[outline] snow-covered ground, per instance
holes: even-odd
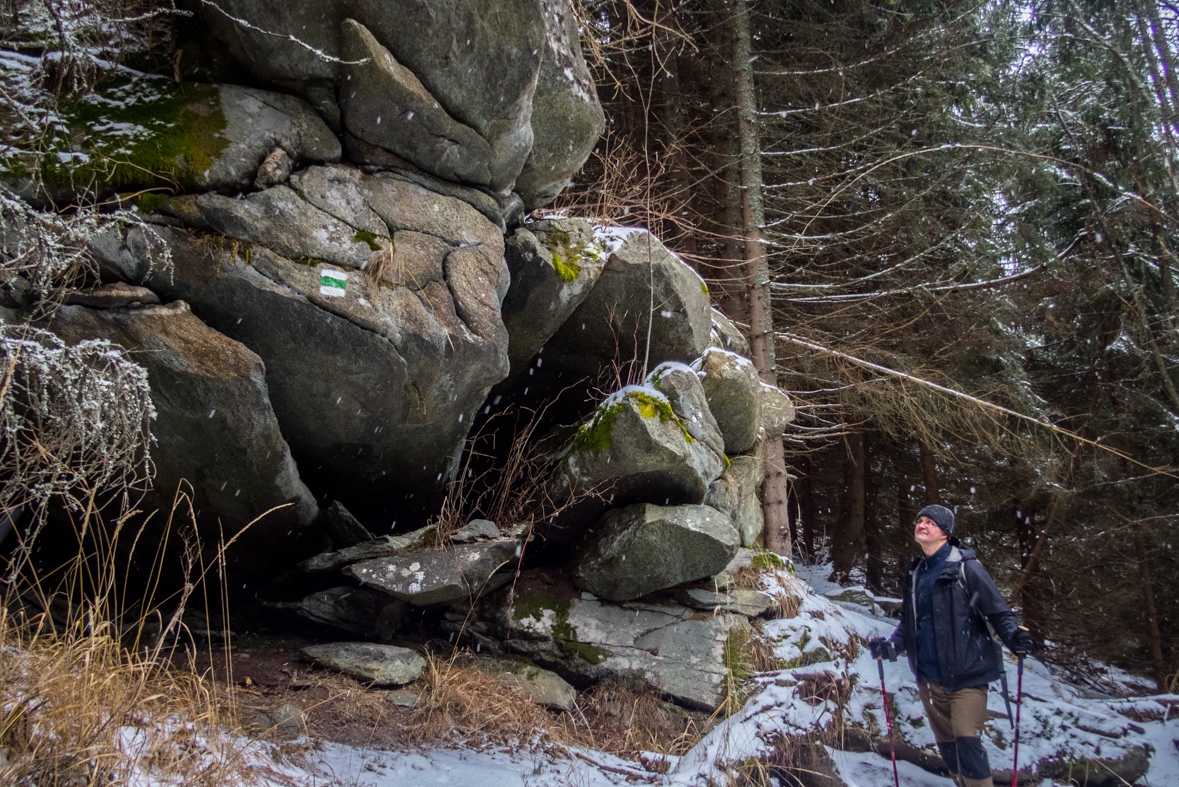
[[[434,785],[472,785],[478,787],[592,787],[641,783],[680,787],[730,784],[731,768],[749,758],[766,757],[778,735],[800,735],[828,725],[836,709],[833,702],[804,701],[797,692],[805,677],[824,673],[851,687],[844,716],[876,730],[885,730],[877,666],[864,648],[847,648],[850,639],[890,635],[894,623],[872,611],[879,608],[860,588],[863,604],[832,600],[826,596],[846,595],[848,590],[822,581],[826,570],[799,567],[799,576],[813,580],[816,590],[783,574],[778,576],[804,598],[797,617],[771,621],[765,626],[781,660],[805,665],[757,676],[760,688],[738,713],[723,722],[682,758],[669,757],[670,771],[662,775],[607,754],[539,743],[518,747],[453,748],[437,747],[395,751],[361,748],[304,739],[293,744],[252,743],[244,757],[258,784],[291,784],[306,787],[406,787]],[[1029,660],[1024,668],[1019,757],[1022,767],[1048,757],[1114,757],[1137,745],[1151,748],[1150,770],[1136,784],[1145,787],[1179,786],[1179,720],[1168,709],[1179,696],[1097,699],[1060,680],[1038,661]],[[895,730],[912,745],[932,748],[934,743],[905,662],[883,663]],[[894,781],[889,758],[827,749],[848,787],[880,787]],[[984,741],[994,770],[1011,770],[1011,728],[1005,716],[1002,696],[995,686],[987,707],[996,714]],[[898,762],[900,782],[908,787],[952,787],[952,782],[905,762]],[[128,783],[151,787],[155,784],[146,772]],[[1012,693],[1018,684],[1015,663],[1007,664]],[[1066,787],[1046,779],[1039,787]]]

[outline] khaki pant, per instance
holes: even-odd
[[[940,752],[950,772],[960,787],[994,787],[987,756],[980,739],[987,719],[986,705],[988,685],[970,687],[947,693],[942,685],[919,678],[919,694]]]

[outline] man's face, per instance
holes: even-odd
[[[915,541],[924,548],[944,541],[948,538],[938,525],[930,518],[926,516],[921,516],[916,520],[914,537]]]

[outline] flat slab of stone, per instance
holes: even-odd
[[[707,615],[674,605],[614,604],[589,597],[567,598],[537,590],[526,590],[517,594],[513,608],[500,611],[499,636],[508,636],[512,648],[565,675],[596,681],[612,678],[639,679],[683,706],[712,711],[724,702],[731,677],[725,650],[732,656],[746,644],[752,627],[745,616],[726,613]]]
[[[344,573],[371,587],[414,605],[421,606],[467,600],[510,579],[517,555],[518,543],[510,539],[498,540],[418,551],[394,557],[364,561],[347,566]]]
[[[347,565],[361,561],[394,556],[408,550],[428,536],[433,531],[433,527],[426,527],[404,534],[398,534],[380,537],[339,550],[316,555],[298,564],[299,569],[308,573],[324,573],[340,569]]]
[[[344,642],[306,647],[300,652],[306,657],[319,665],[377,685],[403,685],[417,679],[425,668],[426,662],[423,657],[411,649],[388,645],[359,642]]]
[[[336,587],[314,593],[296,602],[280,602],[273,604],[275,608],[287,610],[313,622],[333,626],[366,637],[385,642],[399,629],[407,614],[407,604],[378,591],[366,588],[346,587]]]
[[[461,529],[450,536],[450,540],[455,543],[462,544],[499,538],[501,534],[499,528],[491,521],[484,519],[473,519]]]
[[[756,590],[736,589],[725,591],[715,591],[697,588],[680,588],[675,591],[676,600],[688,607],[703,611],[711,611],[730,612],[752,618],[763,616],[778,605],[767,595]]]

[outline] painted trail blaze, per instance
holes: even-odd
[[[320,286],[320,294],[328,296],[341,297],[345,295],[347,284],[347,274],[343,272],[337,271],[326,270],[321,273]]]

